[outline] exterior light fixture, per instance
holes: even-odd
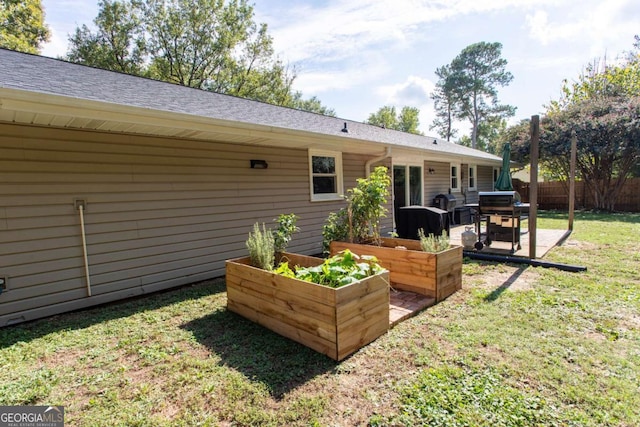
[[[435,169],[430,167],[428,170],[429,174],[433,175],[434,173],[435,175]]]
[[[250,160],[250,167],[253,169],[267,169],[268,167],[268,163],[264,160]]]

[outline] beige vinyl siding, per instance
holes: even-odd
[[[477,194],[479,190],[478,175],[478,166],[476,165],[476,190],[469,190],[468,184],[469,174],[469,164],[461,164],[461,193],[456,193],[456,197],[460,196],[457,201],[457,205],[458,207],[462,206],[467,203],[474,203],[474,199],[475,200],[479,199]]]
[[[295,236],[290,250],[305,254],[321,252],[321,230],[328,213],[343,207],[343,202],[310,202],[308,159],[307,151],[216,143],[0,124],[0,277],[8,277],[8,289],[0,295],[0,326],[15,322],[224,275],[224,260],[246,255],[245,240],[253,222],[265,222],[268,226],[281,212],[298,214],[301,232]],[[74,207],[74,199],[86,199],[85,220],[93,297],[87,298],[80,230],[79,212]],[[363,176],[367,157],[343,153],[345,190],[355,185],[356,178]],[[250,169],[249,160],[258,158],[268,161],[268,169]]]
[[[493,166],[478,166],[477,176],[478,182],[478,191],[481,192],[493,191]],[[476,192],[476,197],[471,203],[478,203],[478,196]]]
[[[424,165],[424,200],[423,202],[424,206],[433,206],[433,199],[440,194],[446,194],[450,187],[450,163],[440,162],[426,161]],[[428,174],[429,167],[435,170],[434,174]]]

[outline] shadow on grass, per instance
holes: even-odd
[[[317,376],[333,370],[338,363],[328,357],[269,330],[225,309],[200,318],[181,326],[186,330],[190,331],[198,341],[220,357],[223,365],[234,368],[251,380],[265,384],[274,398],[280,399],[287,393]]]
[[[224,279],[220,278],[195,283],[176,288],[138,296],[93,307],[57,315],[11,326],[0,328],[0,348],[8,347],[18,342],[27,342],[57,332],[83,329],[99,323],[120,318],[124,318],[140,312],[157,309],[177,303],[201,297],[226,291]]]
[[[501,295],[506,290],[517,281],[517,279],[521,276],[528,266],[520,266],[517,270],[513,272],[511,276],[484,298],[484,300],[488,302],[492,302],[498,299]]]

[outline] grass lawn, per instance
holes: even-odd
[[[587,266],[587,272],[575,273],[516,265],[503,265],[464,260],[462,291],[406,321],[340,364],[226,311],[225,281],[218,279],[143,298],[0,329],[0,405],[64,405],[67,426],[324,425],[545,426],[640,426],[640,214],[613,215],[578,213],[573,234],[562,246],[554,249],[544,259]],[[538,228],[566,228],[566,215],[542,212]]]

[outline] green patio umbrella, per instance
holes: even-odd
[[[503,149],[503,159],[502,170],[499,175],[496,181],[494,186],[496,191],[513,191],[513,189],[510,171],[510,144],[506,143]]]

